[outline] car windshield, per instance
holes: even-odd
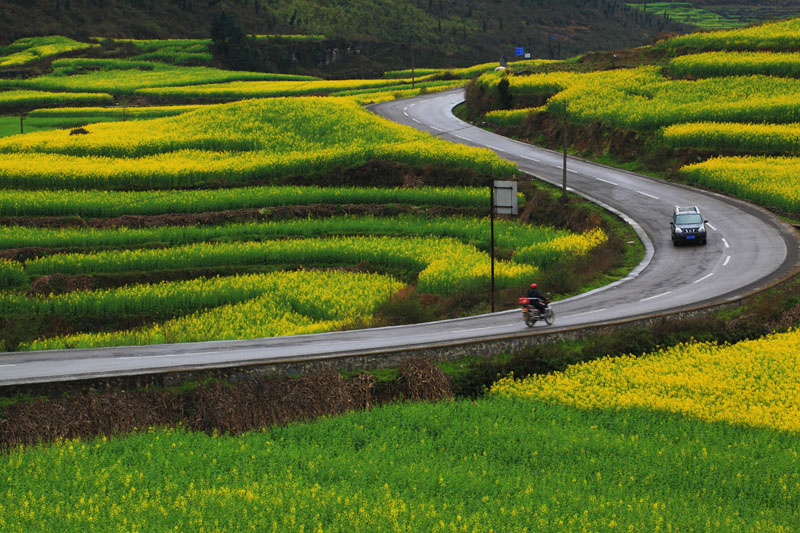
[[[701,215],[697,214],[685,214],[681,215],[676,215],[676,224],[680,225],[691,224],[701,224],[703,221]]]

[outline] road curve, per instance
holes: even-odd
[[[602,288],[552,304],[558,318],[553,326],[536,326],[536,332],[615,321],[735,299],[766,286],[798,269],[798,239],[793,229],[765,211],[744,202],[569,157],[568,162],[568,188],[612,210],[632,224],[647,248],[643,262],[626,278]],[[0,386],[122,376],[288,362],[382,352],[406,348],[502,337],[531,332],[522,322],[516,309],[474,317],[404,326],[263,339],[106,348],[0,353]],[[452,115],[452,108],[463,100],[463,89],[374,105],[371,109],[384,117],[422,129],[449,141],[490,148],[502,157],[517,163],[522,171],[559,186],[562,180],[562,155],[487,132],[464,122]],[[706,246],[673,247],[669,235],[669,217],[675,206],[699,205],[712,228]]]

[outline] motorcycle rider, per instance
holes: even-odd
[[[546,308],[544,302],[548,299],[538,291],[536,283],[532,283],[529,288],[527,292],[527,296],[530,300],[531,304],[536,308],[540,316],[543,316]]]

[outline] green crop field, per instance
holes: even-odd
[[[709,10],[695,7],[691,2],[638,2],[636,3],[628,3],[628,5],[649,13],[662,16],[682,23],[691,25],[705,30],[717,29],[734,28],[745,25],[750,21],[745,21],[725,16]]]
[[[180,429],[145,428],[130,437],[67,441],[12,450],[1,458],[0,527],[9,531],[51,530],[72,531],[145,530],[372,531],[564,531],[634,530],[792,531],[800,519],[800,444],[798,418],[800,333],[793,332],[731,346],[688,345],[638,358],[607,359],[543,378],[497,383],[488,398],[435,403],[395,404],[333,418],[258,430],[240,435],[212,435]]]

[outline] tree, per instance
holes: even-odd
[[[212,53],[228,68],[243,70],[254,69],[258,64],[258,49],[253,40],[248,37],[240,23],[235,13],[230,13],[223,8],[213,16],[211,27]]]

